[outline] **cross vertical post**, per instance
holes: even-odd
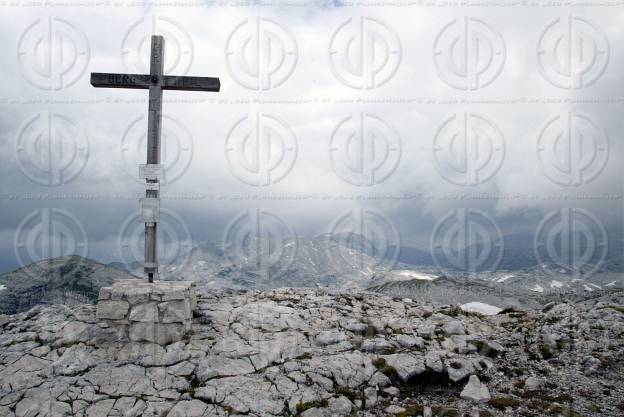
[[[162,99],[163,95],[161,81],[163,75],[164,65],[164,40],[162,36],[152,36],[151,43],[150,73],[152,84],[149,88],[148,123],[147,164],[152,164],[156,165],[160,164],[161,156],[160,148],[161,142],[162,104]],[[148,275],[148,281],[153,283],[153,278],[158,269],[157,239],[158,235],[158,222],[145,223],[145,241],[144,270]],[[146,190],[146,198],[159,198],[159,179],[145,179],[149,183],[156,183],[156,187],[149,187]]]
[[[149,89],[148,112],[147,153],[147,164],[143,166],[144,170],[142,177],[146,179],[146,190],[145,197],[142,201],[141,217],[145,224],[144,272],[148,274],[148,281],[153,282],[155,274],[158,274],[158,228],[160,204],[160,182],[163,172],[161,164],[161,134],[163,90],[199,91],[220,92],[220,78],[208,77],[176,76],[164,75],[164,59],[165,45],[163,36],[154,35],[151,39],[150,74],[91,73],[91,85],[97,88]]]

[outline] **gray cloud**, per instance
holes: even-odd
[[[282,217],[297,234],[308,236],[329,230],[335,220],[356,206],[379,210],[396,224],[405,243],[426,247],[434,224],[450,210],[462,207],[479,208],[497,220],[504,234],[533,233],[544,214],[569,205],[589,210],[608,228],[622,229],[622,150],[622,101],[624,97],[621,79],[624,10],[620,7],[390,7],[349,7],[338,1],[327,7],[82,7],[0,7],[0,38],[7,47],[0,59],[0,170],[2,270],[16,266],[12,242],[19,224],[31,212],[48,206],[70,211],[86,229],[92,257],[109,260],[118,259],[116,240],[125,221],[136,212],[142,185],[131,178],[143,156],[121,148],[122,138],[132,122],[146,113],[147,91],[93,89],[89,84],[88,72],[129,72],[122,51],[123,39],[136,22],[160,17],[168,20],[158,30],[191,38],[193,52],[188,74],[221,77],[222,90],[219,94],[166,91],[164,113],[184,126],[191,136],[192,152],[169,147],[169,154],[179,151],[177,166],[190,165],[176,182],[163,187],[163,193],[179,197],[164,200],[162,205],[176,213],[191,231],[194,241],[221,239],[229,221],[248,208],[262,207]],[[579,187],[562,187],[540,173],[536,149],[539,132],[548,119],[567,110],[585,114],[606,132],[610,143],[608,163],[596,179]],[[564,90],[551,85],[540,73],[536,50],[542,31],[553,19],[570,14],[591,21],[610,41],[610,63],[595,84],[580,90]],[[489,86],[473,91],[461,91],[447,85],[437,73],[432,51],[438,33],[448,22],[467,15],[487,21],[505,41],[506,57],[502,72]],[[488,182],[472,187],[453,185],[439,175],[433,153],[434,138],[439,127],[452,115],[465,112],[485,116],[501,129],[506,151],[502,166]],[[346,117],[363,113],[378,116],[399,132],[403,145],[398,169],[385,181],[370,187],[357,187],[336,176],[328,153],[332,131]],[[401,44],[401,61],[396,72],[387,83],[373,90],[355,90],[342,84],[332,73],[328,50],[333,35],[343,22],[362,15],[376,18],[397,34]],[[73,86],[57,91],[40,90],[26,81],[17,57],[17,46],[24,31],[35,19],[57,16],[72,24],[89,39],[90,57],[86,70]],[[247,185],[234,176],[226,158],[225,144],[232,125],[243,117],[260,113],[278,117],[294,132],[298,146],[297,159],[290,173],[281,181],[265,188]],[[79,177],[66,184],[51,187],[35,184],[18,167],[15,146],[27,120],[44,111],[67,116],[83,133],[73,140],[88,144],[89,158]],[[226,45],[231,32],[241,23],[257,16],[277,22],[276,39],[289,32],[297,42],[298,60],[293,72],[280,87],[256,92],[241,86],[227,66]],[[179,58],[174,42],[169,43],[168,60]],[[374,33],[383,37],[385,32],[373,24]],[[608,197],[575,199],[579,195]],[[50,193],[70,196],[50,199]],[[183,130],[169,132],[184,137]]]

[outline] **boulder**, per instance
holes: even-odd
[[[480,382],[479,378],[475,375],[471,375],[468,382],[460,394],[460,398],[475,402],[483,403],[488,402],[491,398],[489,391],[486,385]]]

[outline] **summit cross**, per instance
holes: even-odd
[[[161,163],[161,131],[163,90],[203,91],[220,92],[220,78],[164,75],[164,38],[160,36],[151,36],[150,74],[91,73],[91,86],[100,88],[149,89],[148,118],[147,164],[140,166],[140,176],[146,180],[146,191],[145,198],[141,200],[141,221],[145,223],[145,241],[144,272],[148,274],[148,281],[153,283],[154,275],[158,273],[158,258],[157,249],[159,213],[160,209],[159,185],[163,170]]]

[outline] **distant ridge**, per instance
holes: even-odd
[[[138,278],[124,271],[81,256],[72,255],[39,261],[13,271],[0,275],[0,313],[7,314],[13,314],[26,311],[36,305],[43,304],[60,304],[71,305],[85,303],[94,303],[97,299],[99,288],[120,279]]]

